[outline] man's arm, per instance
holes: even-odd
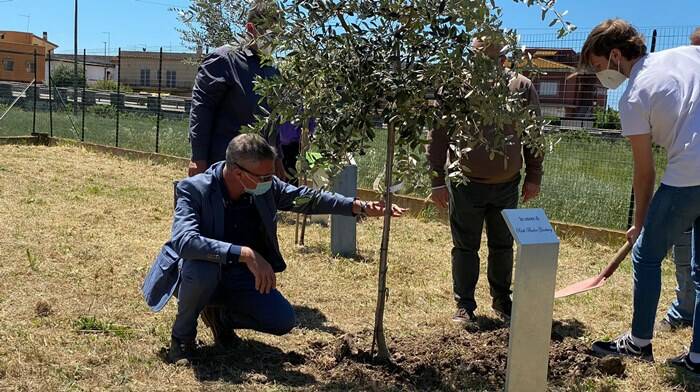
[[[291,211],[308,214],[332,214],[349,216],[353,216],[353,198],[334,193],[317,190],[304,186],[296,187],[292,185],[275,178],[273,185],[275,193],[277,209],[284,211]]]
[[[535,198],[539,195],[543,173],[544,146],[527,146],[523,145],[523,155],[525,167],[525,177],[522,191],[523,203]],[[534,86],[531,82],[528,89],[528,105],[530,109],[534,110],[537,116],[541,115],[539,96]],[[535,152],[539,149],[539,155]]]
[[[360,200],[334,193],[317,190],[304,186],[296,187],[276,179],[275,178],[274,183],[277,208],[284,211],[291,211],[308,214],[330,214],[350,216],[355,216],[359,215],[375,217],[383,215],[385,210],[383,203],[379,202],[365,202]],[[400,217],[406,210],[395,205],[391,205],[392,216],[396,217]]]
[[[643,226],[652,196],[655,183],[655,169],[651,137],[650,133],[638,135],[628,136],[632,149],[634,164],[633,186],[635,199],[635,204],[634,223],[627,233],[628,240],[631,244],[635,242]]]
[[[194,186],[185,181],[180,181],[177,186],[177,199],[172,231],[172,244],[179,256],[185,259],[204,260],[224,264],[229,260],[229,255],[241,256],[241,247],[236,245],[202,236],[200,232],[201,212],[201,198]]]
[[[199,67],[192,93],[192,106],[190,114],[190,121],[189,138],[192,152],[189,176],[205,171],[209,160],[209,153],[213,122],[217,108],[229,87],[229,81],[233,76],[233,70],[230,63],[222,53],[214,52],[207,57]]]
[[[435,173],[431,178],[432,189],[431,194],[431,198],[436,205],[441,208],[447,208],[449,200],[449,194],[445,182],[445,167],[449,142],[448,134],[445,129],[439,127],[430,131],[429,138],[430,141],[427,147],[427,156],[431,171]]]

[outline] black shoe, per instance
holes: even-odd
[[[643,360],[653,362],[652,343],[642,347],[635,345],[632,341],[630,333],[626,333],[611,341],[595,341],[592,346],[592,351],[599,356],[613,355],[614,356],[624,356]]]
[[[459,323],[465,324],[469,324],[476,323],[476,317],[473,311],[467,309],[462,307],[458,307],[455,313],[452,318],[452,321]]]
[[[507,300],[495,302],[492,304],[492,308],[496,313],[500,317],[505,321],[510,321],[512,310],[512,302],[509,298]]]
[[[195,354],[196,346],[194,341],[182,341],[174,337],[171,337],[171,344],[166,356],[166,360],[170,363],[185,366],[190,364],[191,360]]]
[[[667,360],[667,364],[674,367],[684,371],[689,374],[695,377],[700,377],[700,363],[695,363],[690,360],[689,354],[683,354],[676,357]]]
[[[236,346],[240,342],[240,338],[235,333],[232,328],[227,327],[227,323],[223,320],[223,312],[221,307],[208,306],[200,313],[204,324],[210,328],[214,337],[215,345],[225,348],[231,348]]]
[[[663,319],[658,322],[655,327],[656,330],[662,332],[674,332],[683,328],[692,327],[692,322],[687,321],[683,320],[678,321],[669,319],[668,317],[664,317]]]

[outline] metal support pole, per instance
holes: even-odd
[[[38,95],[37,76],[37,53],[35,48],[33,54],[34,77],[34,85],[33,89],[34,93],[33,102],[33,117],[32,130],[32,134],[36,134],[36,121],[37,99]]]
[[[87,80],[86,69],[86,51],[84,48],[83,55],[83,74],[85,78],[83,82],[81,100],[82,115],[81,124],[81,142],[84,142],[85,138],[85,92]]]
[[[73,115],[77,115],[77,105],[78,83],[78,20],[78,0],[74,0],[74,5],[74,62],[73,87],[74,91],[73,98]]]
[[[49,51],[48,56],[48,75],[49,97],[49,120],[50,136],[53,137],[53,115],[52,104],[53,90],[51,72],[51,51]]]
[[[158,82],[158,101],[157,114],[156,133],[156,137],[155,152],[158,153],[159,151],[159,134],[160,128],[161,110],[161,103],[162,81],[162,73],[163,53],[163,49],[161,46],[160,50],[159,59]]]
[[[119,129],[120,111],[122,103],[120,92],[121,70],[121,47],[118,50],[118,56],[117,73],[118,71],[117,80],[117,98],[116,121],[115,142],[115,146],[118,147],[119,145]]]

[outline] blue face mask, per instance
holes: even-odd
[[[245,192],[254,196],[259,196],[264,194],[270,190],[271,189],[272,181],[264,181],[266,182],[261,182],[257,183],[256,187],[252,189],[244,187]]]

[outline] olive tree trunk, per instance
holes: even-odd
[[[375,315],[375,324],[372,349],[372,353],[374,353],[375,343],[377,350],[377,359],[391,360],[391,356],[386,343],[383,322],[384,312],[388,291],[386,284],[388,267],[388,251],[390,235],[390,227],[392,215],[392,191],[391,193],[393,163],[395,140],[395,117],[389,121],[387,129],[387,150],[385,170],[385,183],[384,198],[385,210],[381,245],[380,252],[377,303]]]

